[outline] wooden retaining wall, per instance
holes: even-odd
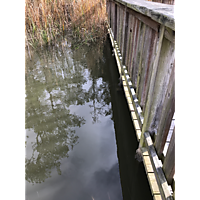
[[[127,101],[136,131],[139,144],[139,150],[142,154],[145,167],[154,199],[173,199],[175,190],[174,186],[175,162],[175,49],[174,45],[175,39],[175,23],[173,11],[174,6],[155,3],[146,1],[124,0],[107,0],[107,8],[108,20],[110,24],[109,33],[117,63],[118,68],[122,81]]]

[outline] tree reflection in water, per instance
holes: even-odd
[[[83,105],[87,102],[92,109],[92,117],[93,123],[98,122],[98,116],[101,115],[107,116],[112,114],[110,103],[110,96],[108,79],[105,70],[101,63],[104,62],[103,52],[101,47],[97,46],[90,48],[81,48],[75,51],[71,51],[71,43],[65,41],[51,48],[46,48],[34,55],[32,61],[26,61],[26,119],[25,126],[27,130],[32,129],[36,135],[36,139],[32,146],[32,155],[30,158],[26,158],[26,181],[33,183],[41,183],[51,176],[51,170],[56,167],[58,174],[61,174],[60,164],[63,158],[68,157],[69,150],[73,148],[78,142],[78,137],[75,133],[75,127],[80,127],[85,123],[85,119],[82,117],[70,112],[69,105]],[[84,88],[83,85],[90,81],[89,88]],[[85,75],[89,72],[89,78]]]

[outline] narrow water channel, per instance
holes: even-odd
[[[26,62],[26,119],[25,123],[26,133],[26,200],[61,200],[65,199],[70,200],[128,200],[132,199],[139,200],[151,200],[152,198],[142,162],[139,163],[134,159],[135,151],[138,145],[124,95],[118,86],[118,75],[115,61],[111,54],[111,47],[108,40],[103,46],[96,45],[80,47],[79,49],[73,50],[71,41],[67,40],[51,48],[45,48],[41,51],[34,53],[31,62],[27,57]]]

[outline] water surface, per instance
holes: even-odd
[[[143,164],[136,161],[134,157],[138,144],[125,97],[123,92],[118,85],[119,77],[115,60],[111,53],[111,48],[109,40],[103,45],[84,46],[77,49],[73,49],[71,40],[67,40],[51,48],[45,48],[41,51],[35,52],[31,61],[27,57],[26,64],[26,173],[26,200],[53,200],[57,199],[80,200],[151,200],[152,198]]]
[[[111,98],[109,89],[108,70],[102,48],[98,46],[88,47],[86,46],[77,50],[72,50],[70,41],[64,41],[60,45],[53,48],[48,48],[34,54],[30,62],[27,58],[26,67],[26,199],[31,200],[41,199],[44,200],[59,199],[80,200],[93,199],[97,200],[106,199],[122,200],[122,195],[120,181],[114,125],[112,118]]]

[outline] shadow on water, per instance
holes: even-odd
[[[32,61],[26,60],[26,111],[25,115],[26,119],[25,123],[26,133],[26,192],[27,200],[36,199],[56,199],[85,200],[89,199],[96,200],[121,200],[123,191],[123,200],[128,200],[133,199],[137,200],[152,199],[144,169],[143,164],[137,162],[134,158],[138,144],[124,95],[122,91],[118,91],[118,74],[116,64],[114,59],[111,55],[111,47],[108,40],[104,46],[95,45],[72,50],[72,41],[65,40],[51,48],[48,47],[32,55]]]
[[[136,148],[137,150],[139,144],[138,144],[135,131],[130,114],[128,106],[126,101],[124,92],[120,86],[118,86],[119,80],[119,74],[117,69],[117,65],[114,56],[112,59],[108,59],[109,73],[111,77],[112,85],[111,90],[111,96],[113,115],[115,131],[117,146],[117,151],[119,162],[120,173],[121,183],[123,195],[123,200],[144,200],[148,199],[148,200],[152,199],[152,197],[145,171],[143,163],[138,163],[135,157]],[[107,44],[106,53],[104,54],[111,56],[111,44]]]

